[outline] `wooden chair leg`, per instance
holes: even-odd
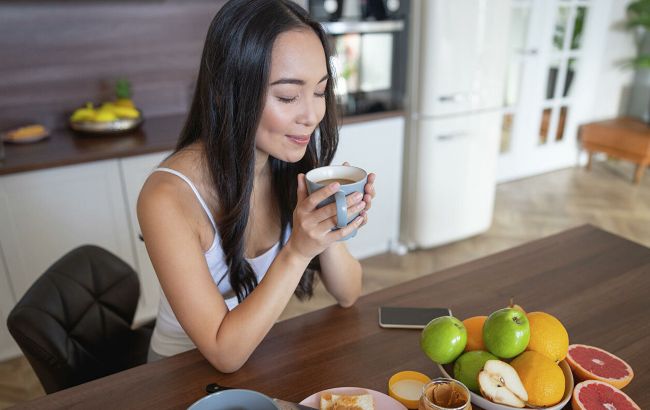
[[[590,151],[588,151],[588,161],[586,165],[586,169],[587,171],[591,171],[592,159],[592,152]]]
[[[634,177],[634,182],[635,184],[639,184],[642,176],[645,171],[646,164],[644,163],[639,163],[636,168],[636,169]]]

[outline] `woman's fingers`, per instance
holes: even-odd
[[[337,217],[335,209],[328,217],[324,219],[319,222],[319,230],[325,231],[330,230],[337,227]],[[361,201],[348,207],[347,221],[351,221],[355,214],[360,214],[365,207],[365,202]]]
[[[337,211],[337,207],[335,201],[318,209],[314,213],[314,217],[319,223],[333,216],[336,217]],[[348,210],[348,216],[352,213],[359,212],[359,210],[351,211],[355,205],[362,201],[363,196],[360,192],[356,192],[346,196],[346,202]]]
[[[317,208],[318,204],[330,196],[336,193],[340,187],[340,183],[334,182],[314,192],[305,198],[304,203],[307,211],[311,211]]]
[[[341,239],[349,235],[356,229],[362,226],[364,219],[361,215],[359,215],[345,227],[340,229],[334,230],[327,234],[328,238],[332,240],[332,241],[336,241]]]

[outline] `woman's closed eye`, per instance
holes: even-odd
[[[277,97],[280,102],[286,103],[288,104],[293,102],[297,100],[298,98],[297,96],[291,97],[279,97],[280,96]],[[324,92],[322,93],[314,93],[314,97],[315,96],[319,98],[323,98],[325,97],[325,93]]]
[[[280,102],[287,103],[287,104],[290,103],[294,102],[297,98],[298,97],[277,97]]]

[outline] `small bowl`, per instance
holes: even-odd
[[[545,410],[561,410],[571,399],[574,387],[574,379],[570,368],[565,359],[559,363],[559,365],[565,375],[565,390],[564,395],[561,401],[555,405],[542,408]],[[470,391],[471,399],[472,403],[486,410],[509,410],[516,409],[518,408],[500,404],[498,404],[490,401],[479,394]],[[451,374],[453,371],[450,366],[449,370],[443,366],[438,364],[437,366],[442,374],[446,377],[453,378]],[[524,407],[523,410],[539,410],[539,408]]]
[[[420,396],[415,399],[400,396],[399,394],[394,391],[393,387],[395,383],[404,380],[411,380],[423,383],[419,390],[421,392],[423,386],[431,380],[429,377],[422,373],[414,371],[403,371],[395,374],[388,380],[388,392],[390,396],[397,400],[409,409],[417,409],[419,404]]]
[[[278,406],[274,403],[272,399],[265,395],[255,391],[243,389],[230,389],[216,392],[206,396],[198,400],[191,405],[187,410],[236,410],[244,408],[248,409],[265,410],[280,410]]]

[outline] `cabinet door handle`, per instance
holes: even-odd
[[[442,141],[446,141],[458,138],[465,137],[469,135],[469,133],[464,131],[459,132],[439,135],[437,136],[437,140]]]

